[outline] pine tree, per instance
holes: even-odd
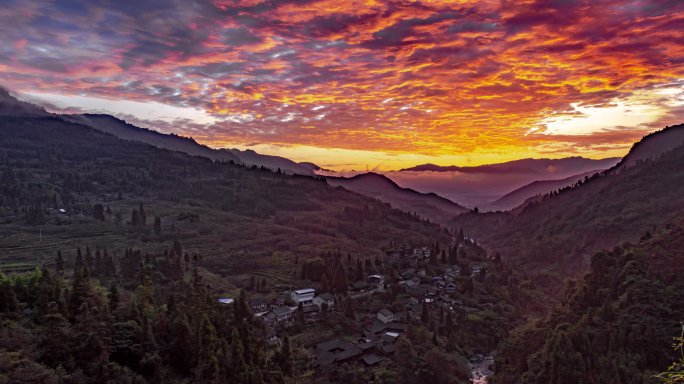
[[[6,277],[0,272],[0,313],[15,312],[18,308],[18,304],[17,300],[16,295],[12,287],[10,280]]]
[[[199,364],[197,368],[197,383],[215,384],[219,382],[219,374],[218,361],[216,355],[217,342],[214,328],[209,320],[208,316],[204,313],[199,332],[199,344],[200,348],[199,359]]]
[[[324,292],[324,293],[329,291],[328,280],[327,275],[324,273],[322,276],[321,280],[322,292]]]
[[[84,259],[85,265],[86,266],[92,271],[93,269],[93,265],[94,259],[89,249],[89,247],[87,247],[86,250],[86,254]]]
[[[428,307],[428,303],[424,302],[422,303],[421,322],[424,324],[428,324],[430,320],[430,313]]]
[[[154,225],[154,232],[157,236],[161,235],[162,231],[161,225],[161,221],[160,217],[156,216],[155,218]]]
[[[75,262],[74,271],[82,269],[85,265],[83,259],[80,247],[78,248],[77,249],[77,256]]]
[[[116,285],[116,281],[112,280],[110,284],[108,299],[109,299],[109,306],[111,311],[113,311],[117,308],[120,301],[120,294]]]
[[[176,255],[180,256],[183,255],[182,248],[182,247],[180,243],[176,237],[174,240],[174,242],[172,248],[175,251]]]
[[[56,261],[55,259],[56,264],[55,265],[56,269],[56,273],[60,274],[58,275],[63,275],[64,273],[64,260],[62,256],[61,251],[58,251],[57,254]]]
[[[351,297],[346,300],[345,305],[345,309],[344,313],[346,317],[351,319],[355,319],[355,313],[353,304],[353,300]]]
[[[335,277],[333,281],[333,288],[336,294],[341,294],[346,295],[349,289],[349,283],[346,270],[341,263],[337,263],[337,269],[336,267]]]
[[[138,209],[133,209],[131,218],[131,222],[134,227],[142,226],[141,225],[141,220],[140,215]]]
[[[293,359],[290,341],[289,337],[286,333],[282,340],[282,348],[281,346],[277,362],[280,367],[282,373],[287,377],[292,377],[294,370]]]
[[[141,226],[145,226],[146,224],[146,214],[143,205],[143,204],[141,201],[139,208],[139,225]]]

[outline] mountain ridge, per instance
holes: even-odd
[[[395,182],[384,175],[379,174],[372,172],[357,175],[350,178],[326,176],[327,183],[333,186],[341,186],[347,189],[373,197],[385,202],[390,203],[393,207],[410,212],[414,212],[423,217],[427,217],[434,221],[441,223],[446,222],[451,215],[467,211],[467,209],[448,199],[433,193],[422,193],[409,188],[402,188]]]

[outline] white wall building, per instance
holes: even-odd
[[[304,306],[305,305],[313,304],[314,294],[315,296],[315,290],[311,288],[296,290],[291,293],[291,298],[297,305],[301,302]]]

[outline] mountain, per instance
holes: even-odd
[[[10,95],[10,93],[4,88],[0,87],[0,113],[13,116],[45,116],[49,114],[42,108],[36,105],[26,102],[20,101]]]
[[[414,212],[423,217],[428,218],[432,221],[440,223],[444,223],[450,218],[457,214],[467,211],[467,209],[445,198],[439,196],[433,193],[421,193],[414,190],[400,187],[386,176],[370,172],[372,173],[361,174],[350,178],[338,177],[325,177],[329,185],[336,186],[341,186],[347,189],[369,196],[376,198],[384,202],[389,203],[394,207],[409,212]]]
[[[609,249],[626,241],[634,241],[642,235],[645,228],[658,228],[680,216],[684,216],[684,147],[681,145],[660,155],[657,159],[612,172],[605,172],[538,199],[512,212],[496,213],[466,213],[458,216],[448,222],[449,227],[460,228],[476,239],[491,252],[500,252],[504,259],[515,260],[526,264],[527,268],[553,269],[562,274],[571,274],[586,270],[592,253],[600,249]]]
[[[654,132],[646,136],[640,141],[635,144],[627,155],[613,168],[617,170],[624,167],[631,167],[645,161],[650,161],[656,159],[665,152],[671,150],[684,144],[684,124],[668,127],[662,130]]]
[[[555,175],[565,177],[598,169],[606,169],[615,165],[621,158],[608,158],[596,160],[580,157],[570,157],[559,159],[524,159],[495,164],[470,167],[450,166],[440,166],[432,164],[426,164],[404,169],[398,172],[450,172],[471,173],[494,174],[542,175]]]
[[[229,151],[221,150],[216,150],[200,144],[193,139],[188,137],[179,136],[172,134],[164,134],[156,131],[135,126],[113,116],[102,114],[79,114],[75,115],[62,115],[66,120],[87,125],[125,140],[137,141],[153,145],[160,148],[164,148],[185,153],[190,155],[206,157],[215,160],[232,161],[236,163],[242,163],[241,159]]]
[[[531,197],[542,195],[567,187],[586,177],[590,177],[605,170],[593,170],[591,171],[559,180],[552,180],[536,181],[529,184],[505,195],[499,199],[491,203],[492,207],[497,210],[510,210],[524,203]]]
[[[471,167],[461,167],[453,166],[443,167],[429,164],[405,169],[401,171],[385,173],[388,177],[404,188],[409,188],[424,193],[433,192],[469,209],[478,207],[480,211],[501,210],[501,206],[491,204],[506,195],[535,181],[558,180],[600,169],[609,169],[619,162],[620,158],[611,158],[596,160],[579,157],[571,157],[562,159],[525,159],[496,164]]]
[[[279,173],[264,169],[216,161],[135,141],[125,140],[86,125],[68,121],[58,116],[9,116],[0,114],[0,225],[3,235],[0,250],[14,249],[2,257],[0,269],[34,269],[42,264],[53,265],[57,249],[72,250],[77,246],[94,250],[104,247],[113,255],[123,255],[129,247],[158,256],[177,238],[182,244],[184,252],[202,256],[204,267],[217,274],[239,276],[254,270],[268,273],[270,281],[289,281],[299,275],[301,264],[325,252],[333,250],[365,259],[384,257],[382,249],[392,242],[414,246],[449,243],[449,234],[438,225],[390,207],[378,200],[345,189],[330,187],[323,178]],[[67,264],[74,262],[74,253],[65,255]],[[40,228],[42,243],[34,239]],[[160,225],[152,230],[158,217]],[[47,207],[56,209],[49,214]]]
[[[279,156],[263,155],[251,150],[240,151],[239,149],[230,149],[229,151],[238,157],[247,165],[252,165],[263,166],[273,170],[282,169],[280,170],[291,174],[314,175],[314,172],[309,167],[301,165],[291,160]]]
[[[682,333],[681,319],[684,311],[684,220],[678,219],[668,223],[656,233],[649,233],[637,241],[636,245],[624,244],[607,251],[603,250],[592,255],[589,271],[576,281],[569,282],[559,305],[547,316],[532,321],[512,331],[507,339],[500,343],[495,360],[496,374],[487,381],[496,384],[521,383],[539,384],[556,383],[656,383],[651,377],[681,358],[681,353],[672,347],[672,339]],[[531,280],[536,280],[533,271]]]

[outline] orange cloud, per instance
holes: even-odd
[[[672,122],[682,115],[679,99],[684,75],[684,4],[676,0],[646,0],[638,3],[619,0],[412,1],[271,0],[123,4],[94,2],[84,9],[61,8],[59,4],[44,6],[37,0],[11,0],[0,15],[0,34],[5,41],[15,41],[14,50],[0,50],[0,82],[14,91],[55,92],[201,108],[215,117],[215,124],[192,127],[207,144],[264,143],[404,154],[477,156],[482,154],[519,153],[527,156],[544,153],[599,155],[627,147],[632,140],[657,127],[655,122]],[[618,103],[636,103],[635,95],[650,91],[655,96],[666,89],[672,92],[648,99],[654,109],[652,123],[628,127],[605,124],[605,129],[583,135],[551,133],[544,127],[549,117],[577,118],[579,107],[610,108]],[[187,126],[164,126],[159,129],[181,132]]]

